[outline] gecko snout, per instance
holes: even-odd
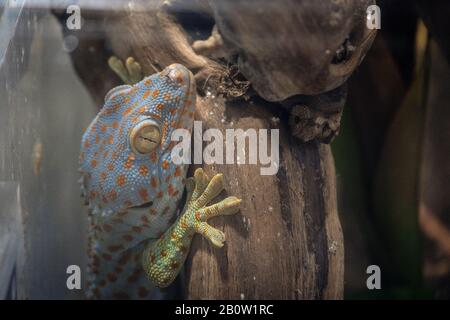
[[[181,87],[185,87],[189,89],[193,89],[192,86],[195,85],[193,79],[193,75],[191,71],[187,68],[184,66],[180,64],[173,64],[169,66],[165,69],[167,76],[175,83],[179,84]]]

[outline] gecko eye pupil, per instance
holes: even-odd
[[[132,148],[135,153],[143,154],[147,154],[154,150],[160,144],[161,140],[161,132],[158,124],[151,120],[146,120],[136,125],[131,131],[130,136],[130,144]]]

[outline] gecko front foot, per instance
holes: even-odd
[[[225,240],[225,234],[221,231],[209,225],[206,221],[210,218],[221,215],[228,215],[235,214],[239,209],[240,204],[242,200],[235,197],[231,196],[217,203],[207,206],[212,200],[220,194],[223,189],[223,174],[216,174],[209,182],[208,178],[202,169],[197,169],[194,174],[194,178],[189,178],[187,182],[188,198],[185,211],[181,219],[185,219],[189,226],[197,233],[201,234],[212,243],[215,247],[222,247]]]
[[[143,266],[150,280],[159,287],[166,287],[175,279],[181,268],[187,256],[192,239],[195,233],[201,234],[212,243],[215,247],[222,247],[225,240],[225,236],[223,232],[209,225],[206,221],[212,217],[222,215],[230,215],[236,213],[239,209],[241,199],[231,196],[217,203],[207,206],[223,189],[223,174],[217,174],[210,181],[202,169],[197,169],[194,174],[194,177],[187,179],[186,186],[188,192],[185,207],[181,215],[175,223],[164,233],[160,239],[153,243],[144,251],[143,258]]]
[[[143,79],[141,65],[132,57],[128,57],[125,62],[125,64],[118,58],[114,56],[109,58],[108,63],[109,67],[118,75],[125,84],[132,85],[142,80]]]

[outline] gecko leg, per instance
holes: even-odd
[[[143,266],[150,280],[159,287],[166,287],[173,281],[180,271],[188,253],[192,239],[195,233],[199,233],[209,240],[215,247],[222,247],[225,240],[225,236],[223,232],[209,225],[207,221],[209,218],[221,215],[228,215],[235,214],[239,209],[241,200],[236,197],[231,196],[217,203],[207,206],[223,189],[223,174],[217,174],[210,181],[202,169],[196,169],[194,177],[187,180],[186,186],[188,194],[186,204],[182,213],[175,223],[157,240],[152,243],[144,250],[143,257]]]
[[[140,64],[132,57],[128,57],[125,62],[125,65],[118,57],[113,56],[108,59],[108,64],[111,69],[118,75],[125,84],[132,85],[138,82],[143,79],[142,70]]]

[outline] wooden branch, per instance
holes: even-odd
[[[343,298],[343,241],[337,213],[334,165],[329,147],[316,142],[304,144],[290,135],[286,128],[286,118],[274,122],[278,114],[268,110],[268,106],[260,102],[249,106],[245,103],[217,104],[211,114],[211,102],[207,99],[201,99],[198,104],[198,118],[203,122],[203,128],[219,128],[223,133],[226,128],[259,129],[280,128],[280,169],[275,176],[262,176],[257,165],[219,165],[203,166],[208,174],[223,172],[226,182],[226,189],[229,195],[237,195],[243,199],[241,216],[218,218],[214,224],[223,228],[228,240],[225,249],[213,249],[208,242],[199,238],[195,239],[188,264],[189,283],[188,288],[189,297],[194,299],[215,298],[238,299],[242,297],[247,299],[294,299]],[[227,119],[224,125],[222,119]]]
[[[281,0],[277,1],[267,0],[258,2],[233,0],[226,1],[218,0],[210,0],[217,25],[228,52],[236,53],[239,67],[242,73],[251,83],[260,96],[269,101],[281,101],[295,95],[314,95],[334,89],[342,85],[360,63],[371,45],[376,33],[366,27],[366,11],[369,5],[374,4],[374,0],[352,1],[341,1],[327,0],[315,1]]]

